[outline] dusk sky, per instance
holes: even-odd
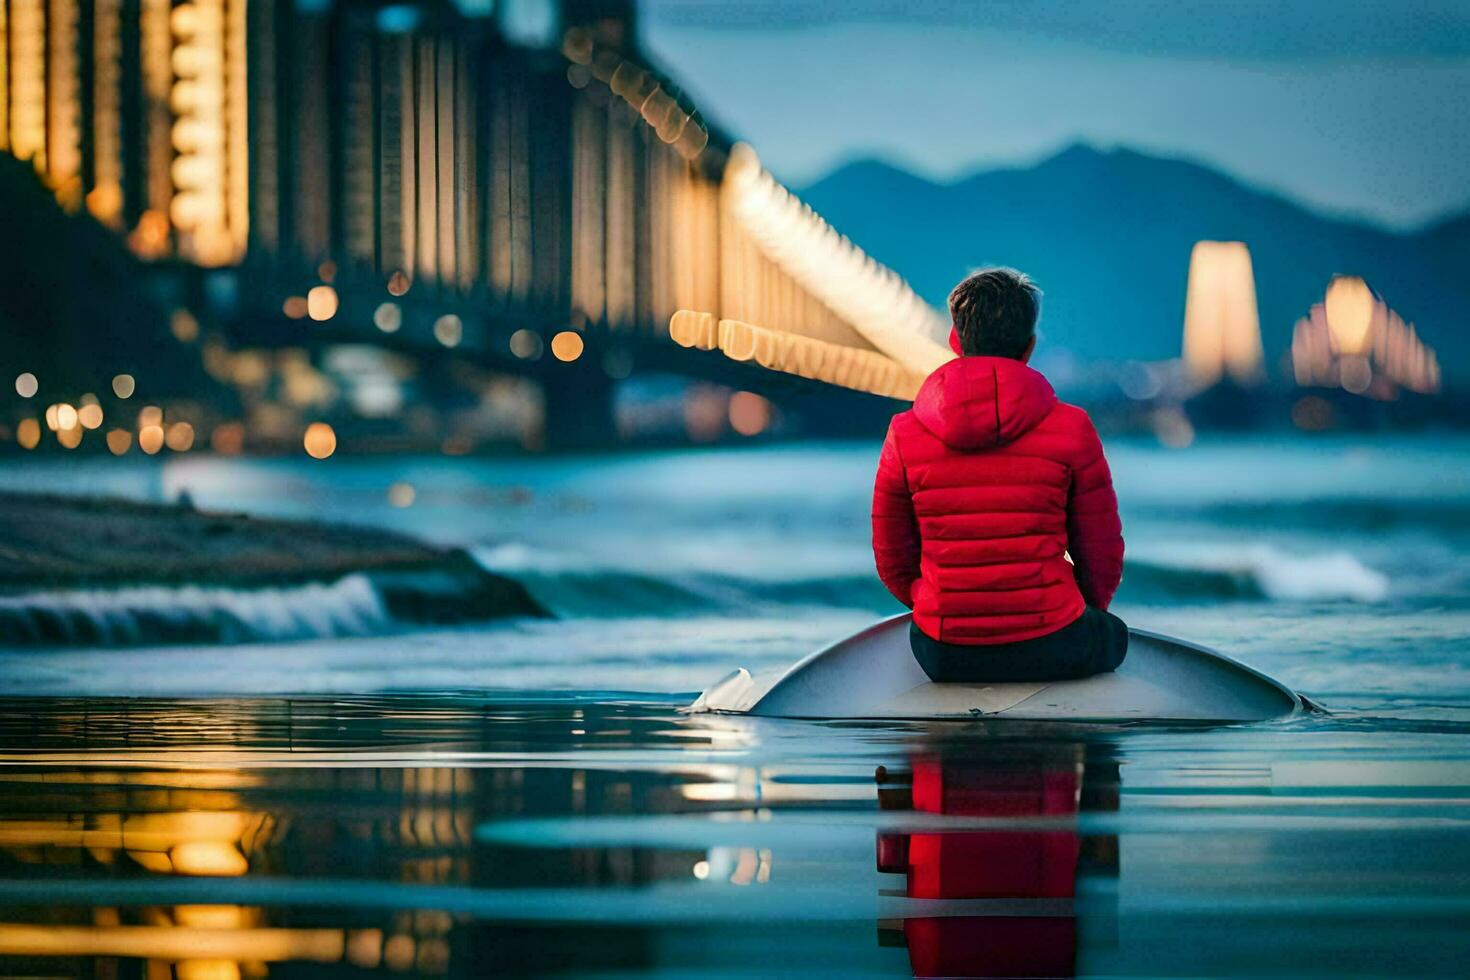
[[[784,180],[799,187],[853,157],[877,156],[941,181],[996,166],[1027,164],[1077,140],[1194,159],[1327,212],[1355,214],[1400,227],[1435,220],[1470,204],[1470,2],[1324,0],[1290,3],[1172,3],[1012,0],[993,3],[923,2],[914,3],[649,0],[639,8],[644,43],[712,119],[755,146],[765,163]]]

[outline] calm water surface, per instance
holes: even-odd
[[[1470,604],[1470,445],[1428,441],[1209,446],[1180,454],[1124,444],[1114,450],[1132,560],[1119,610],[1134,623],[1215,645],[1327,702],[1333,715],[1266,725],[1177,729],[781,722],[684,716],[676,708],[731,666],[774,667],[891,609],[868,573],[864,520],[871,452],[840,447],[507,463],[175,463],[166,468],[42,467],[3,474],[0,483],[166,498],[186,486],[199,504],[378,523],[476,549],[486,564],[523,578],[561,618],[472,629],[344,633],[216,647],[0,651],[0,887],[0,975],[186,977],[366,974],[628,976],[1461,976],[1470,957],[1470,684],[1465,665]],[[413,508],[390,508],[384,487],[404,479],[419,490]]]

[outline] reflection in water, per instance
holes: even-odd
[[[943,725],[785,722],[677,715],[673,702],[613,702],[568,695],[491,699],[428,697],[173,702],[0,700],[0,975],[127,977],[357,976],[372,972],[424,975],[817,977],[992,976],[1213,976],[1464,975],[1470,908],[1470,762],[1462,726],[1377,736],[1373,755],[1342,721],[1205,730],[1047,730],[982,721]]]
[[[1118,848],[1116,835],[1081,836],[1074,821],[1080,809],[1117,810],[1119,801],[1118,763],[1089,755],[1082,744],[1003,746],[978,754],[974,751],[915,757],[908,775],[877,768],[878,797],[882,809],[962,817],[995,818],[1003,826],[993,830],[884,831],[877,836],[878,871],[905,877],[903,918],[879,923],[880,943],[906,945],[914,977],[1070,977],[1076,975],[1080,880],[1089,875],[1117,877]]]

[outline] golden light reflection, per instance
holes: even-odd
[[[292,319],[301,319],[307,316],[309,308],[307,298],[302,296],[290,296],[283,301],[282,310],[285,316]]]
[[[306,452],[312,457],[318,459],[325,459],[333,455],[337,447],[337,437],[331,426],[323,422],[315,422],[308,426],[303,437],[303,444]]]
[[[77,412],[77,420],[85,429],[94,430],[102,425],[104,418],[103,411],[98,403],[93,402],[82,406]]]
[[[141,409],[138,415],[138,424],[141,427],[154,426],[161,426],[164,415],[162,410],[159,406],[148,405]]]
[[[62,403],[56,406],[56,423],[55,427],[59,432],[75,428],[79,421],[77,409],[68,403]]]
[[[387,291],[392,295],[396,297],[400,297],[406,294],[409,290],[411,283],[408,277],[403,271],[399,270],[392,273],[387,284]]]
[[[577,331],[565,330],[554,335],[551,341],[551,350],[555,358],[564,362],[571,362],[577,360],[583,353],[585,346],[582,336]]]
[[[77,426],[58,430],[56,434],[58,443],[67,449],[74,449],[78,447],[82,441],[84,430]]]
[[[135,390],[136,384],[132,374],[119,374],[112,379],[111,386],[116,397],[124,400],[130,398]]]
[[[130,450],[132,443],[132,435],[129,431],[122,429],[111,429],[106,436],[106,442],[110,452],[116,456],[124,455]]]

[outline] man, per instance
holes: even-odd
[[[1101,443],[1085,411],[1059,401],[1046,378],[1026,365],[1035,347],[1040,292],[1029,278],[1013,269],[991,268],[971,274],[950,293],[951,346],[960,356],[936,370],[923,384],[912,409],[894,416],[879,461],[872,512],[874,553],[880,578],[899,601],[913,609],[912,648],[925,673],[938,682],[1044,681],[1083,677],[1117,668],[1127,652],[1127,627],[1106,610],[1121,580],[1123,545],[1116,497]]]

